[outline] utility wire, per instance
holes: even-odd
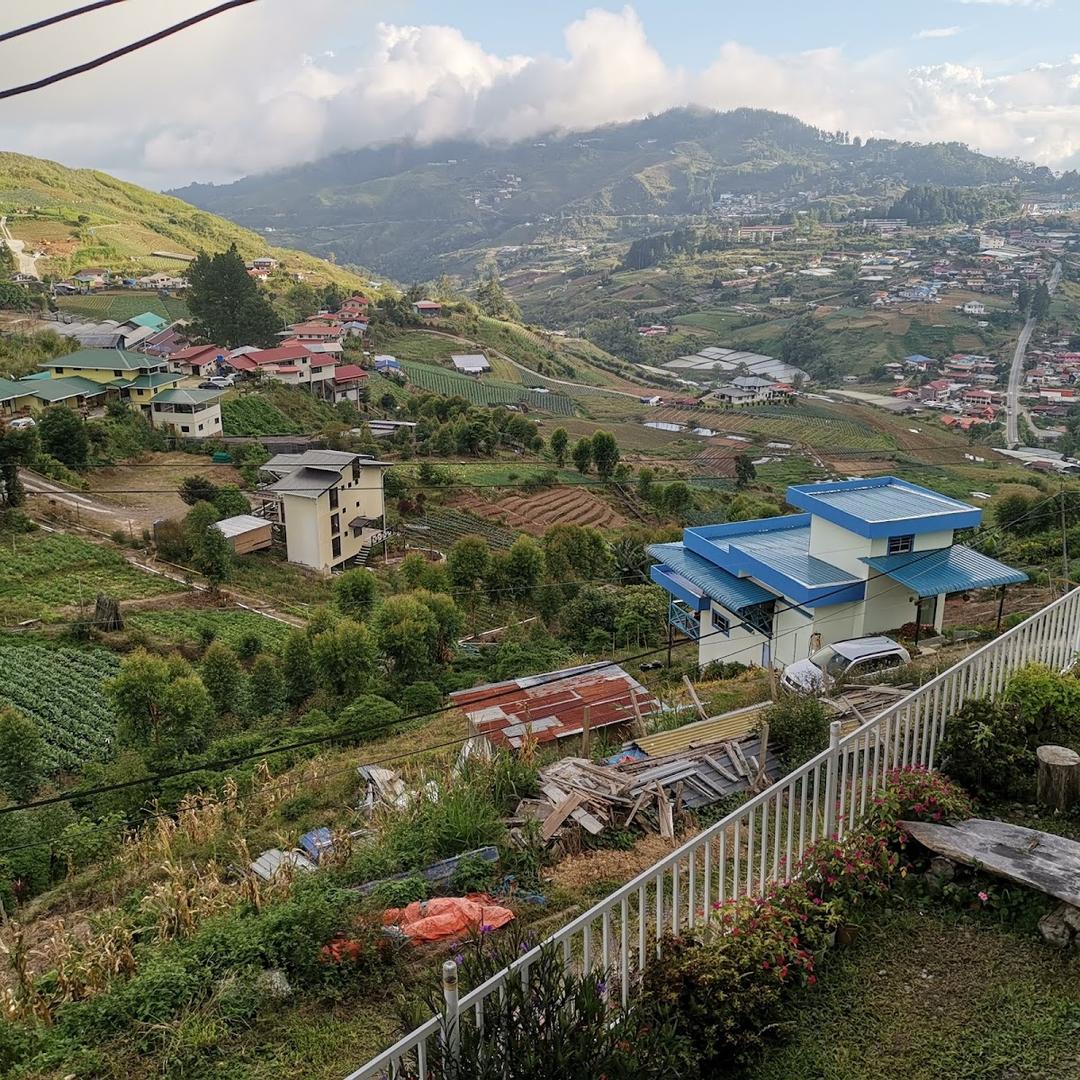
[[[252,3],[257,0],[226,0],[217,6],[127,45],[118,48],[108,53],[78,65],[25,84],[0,91],[0,100],[38,90],[95,69],[232,9]]]
[[[96,0],[78,8],[57,14],[28,25],[0,33],[0,43],[47,27],[90,12],[114,5],[126,0]]]
[[[18,804],[0,807],[1,815],[124,789],[202,771],[218,771],[246,761],[362,735],[368,735],[412,721],[441,715],[460,707],[452,704],[438,709],[411,715],[389,724],[363,729],[348,729],[276,747],[270,747],[215,761],[168,771],[129,781],[87,789],[74,789],[41,799]],[[619,666],[666,652],[667,644],[620,659],[602,662],[600,666]],[[1059,497],[1055,494],[1037,502],[1023,517],[1009,523],[1013,525],[1034,515],[1038,509]],[[705,640],[721,635],[727,636],[728,631],[716,630],[679,644]],[[850,587],[846,583],[824,593],[816,599],[816,604]],[[773,609],[774,615],[801,607],[798,603],[786,603]],[[937,549],[932,549],[911,560],[908,567],[937,554]],[[475,705],[500,698],[501,690],[471,703]],[[577,672],[571,671],[549,680],[549,684],[575,677]],[[865,583],[890,575],[881,570],[863,579]],[[999,526],[987,533],[1003,531]],[[896,587],[907,587],[898,582]]]

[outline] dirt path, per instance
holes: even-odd
[[[13,238],[6,224],[6,216],[0,216],[0,241],[4,242],[14,255],[17,265],[17,271],[40,280],[40,275],[37,269],[35,258],[24,253],[25,245],[24,241]]]

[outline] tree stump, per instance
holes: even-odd
[[[1037,802],[1064,812],[1080,802],[1080,755],[1071,749],[1053,745],[1045,745],[1037,748]]]

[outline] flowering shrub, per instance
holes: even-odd
[[[923,767],[905,767],[892,770],[887,774],[885,783],[873,800],[865,827],[878,835],[894,836],[897,822],[903,820],[946,822],[968,818],[974,814],[970,798],[958,785],[940,773],[927,770]]]
[[[642,992],[642,1008],[678,1018],[678,1031],[693,1042],[703,1077],[751,1062],[777,1027],[776,1021],[786,994],[794,988],[816,984],[815,965],[837,920],[833,909],[801,881],[770,889],[764,897],[743,898],[715,908],[713,919],[700,931],[682,938],[665,938],[660,959],[646,968]]]

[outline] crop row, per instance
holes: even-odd
[[[508,549],[517,537],[516,533],[470,514],[450,508],[431,509],[421,518],[406,525],[407,535],[421,546],[447,547],[465,536],[474,535],[482,537],[492,549]]]
[[[445,396],[460,396],[477,405],[501,405],[525,403],[531,409],[567,416],[574,416],[574,402],[561,393],[542,393],[527,389],[520,385],[496,380],[478,379],[465,375],[460,375],[429,364],[407,361],[402,361],[402,365],[410,381],[420,387]]]
[[[75,769],[92,760],[104,759],[111,753],[118,720],[102,684],[118,670],[118,661],[107,650],[52,647],[23,641],[5,642],[0,643],[0,700],[15,707],[36,722],[45,745],[45,766],[49,769]]]

